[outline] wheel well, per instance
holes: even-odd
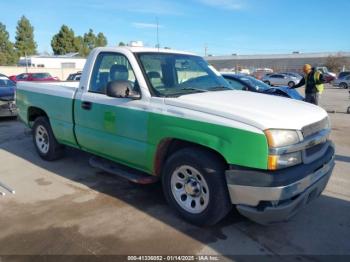
[[[154,162],[154,173],[156,176],[160,176],[163,168],[164,164],[168,158],[170,156],[175,152],[184,148],[191,147],[195,147],[203,149],[208,151],[217,156],[220,160],[221,161],[227,165],[227,163],[224,157],[218,152],[210,148],[191,142],[183,140],[170,138],[168,139],[164,139],[158,146]]]
[[[36,118],[43,116],[48,117],[46,113],[42,109],[35,107],[30,107],[28,110],[28,121],[30,122],[34,122]]]

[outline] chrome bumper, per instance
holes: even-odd
[[[0,117],[6,117],[17,116],[18,112],[18,110],[14,101],[0,101]]]
[[[237,205],[237,209],[241,214],[258,223],[263,224],[270,224],[287,220],[297,212],[302,207],[320,195],[326,186],[335,164],[334,163],[334,157],[332,157],[330,161],[314,172],[295,182],[284,186],[272,187],[259,187],[242,185],[228,184],[229,193],[232,203]]]

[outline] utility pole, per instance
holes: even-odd
[[[157,42],[158,52],[160,47],[159,40],[159,24],[158,17],[156,17],[156,27],[157,31],[156,32]]]
[[[26,68],[26,73],[28,73],[28,63],[27,54],[25,50],[25,54]]]
[[[207,52],[208,48],[207,44],[205,44],[204,48],[204,52],[205,58],[207,56]]]

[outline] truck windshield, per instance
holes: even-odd
[[[227,90],[233,90],[220,74],[202,58],[197,56],[180,54],[158,53],[139,53],[138,56],[147,78],[154,92],[158,96],[178,96],[192,93],[201,92]]]

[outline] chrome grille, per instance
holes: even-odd
[[[309,125],[302,128],[302,133],[304,138],[305,138],[312,135],[317,133],[324,129],[328,128],[328,118],[326,117],[320,121]]]

